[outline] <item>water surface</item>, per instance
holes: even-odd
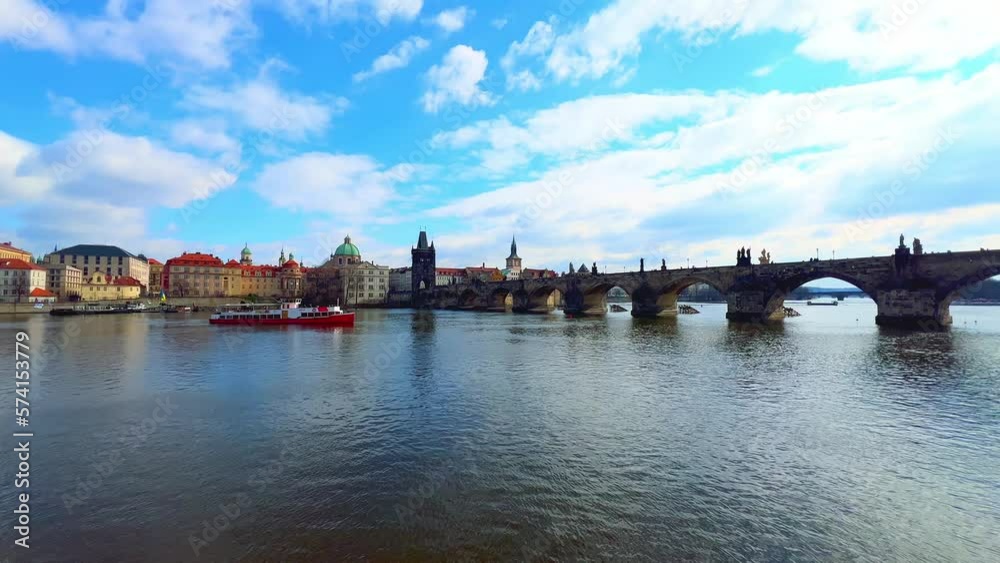
[[[625,313],[591,319],[460,312],[363,311],[354,330],[291,327],[252,330],[209,326],[204,315],[135,315],[59,319],[39,316],[0,319],[0,332],[12,348],[15,329],[28,329],[36,358],[32,392],[32,551],[33,561],[409,560],[974,561],[1000,561],[1000,307],[952,307],[956,326],[948,333],[898,333],[874,326],[874,303],[850,299],[838,308],[790,304],[804,314],[774,327],[728,325],[724,305],[699,305],[703,314],[658,320],[633,319]],[[11,454],[0,459],[5,476],[13,474]],[[6,486],[0,502],[13,507],[13,488]]]

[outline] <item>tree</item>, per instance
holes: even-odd
[[[19,304],[21,301],[21,296],[28,294],[28,284],[26,280],[23,276],[18,276],[14,281],[14,286],[15,302]]]

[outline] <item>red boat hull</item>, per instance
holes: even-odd
[[[249,318],[233,319],[210,319],[209,324],[243,326],[272,326],[295,325],[332,327],[353,327],[355,322],[355,312],[316,318],[282,319],[253,319]]]

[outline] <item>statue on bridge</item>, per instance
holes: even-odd
[[[640,258],[640,273],[644,272],[644,258]]]
[[[742,267],[752,266],[751,256],[749,248],[744,247],[738,251],[738,255],[737,266]]]
[[[923,255],[923,249],[922,244],[919,238],[914,238],[913,243],[913,255]]]
[[[768,265],[772,263],[770,253],[763,249],[759,258],[759,263],[762,265]]]
[[[597,267],[596,264],[596,260],[594,263],[593,261],[591,273],[594,275],[597,275],[598,273]]]
[[[665,259],[662,259],[661,266],[661,271],[666,271],[667,269]]]

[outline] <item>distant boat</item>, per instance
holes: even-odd
[[[835,299],[831,299],[829,300],[811,300],[807,302],[807,306],[838,306],[839,302]]]
[[[145,311],[145,306],[141,304],[135,304],[130,303],[123,305],[80,305],[70,308],[57,308],[50,310],[50,315],[55,316],[97,315],[120,314],[139,313]]]

